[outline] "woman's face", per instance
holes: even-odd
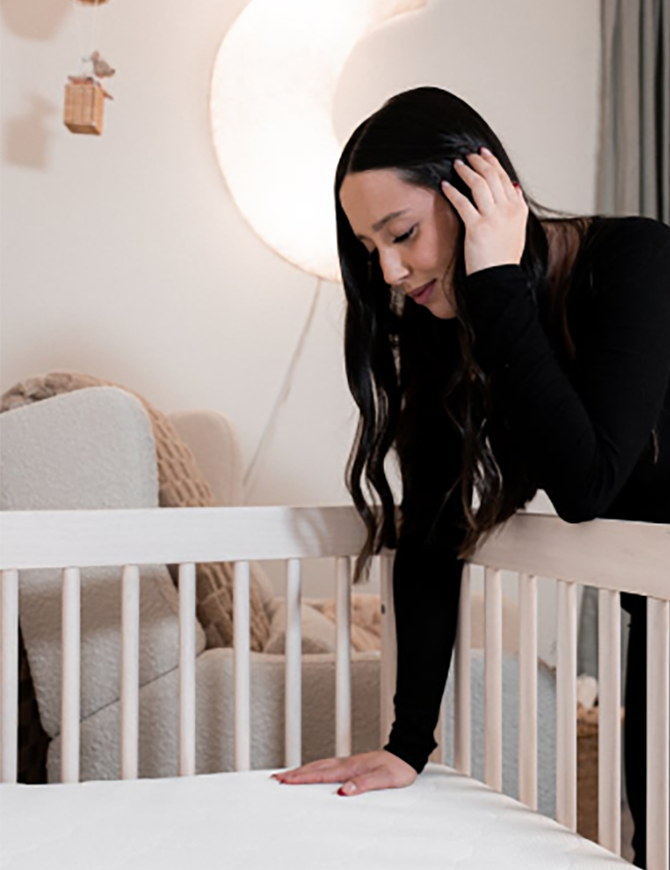
[[[452,281],[459,227],[458,217],[450,204],[440,193],[405,182],[396,171],[391,169],[380,169],[348,174],[340,187],[340,202],[354,233],[369,252],[378,251],[380,265],[385,281],[408,296],[430,284],[429,291],[419,296],[414,304],[424,304],[433,315],[441,319],[453,319],[456,315]]]

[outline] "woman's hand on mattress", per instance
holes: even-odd
[[[382,749],[345,757],[337,757],[318,760],[287,771],[271,775],[281,783],[292,784],[305,784],[341,782],[342,786],[337,793],[344,796],[361,794],[367,791],[389,788],[398,788],[410,785],[418,775],[412,766],[395,755]]]

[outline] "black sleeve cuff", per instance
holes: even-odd
[[[438,745],[435,741],[430,749],[419,749],[403,741],[399,741],[392,737],[383,749],[395,755],[410,765],[419,774],[423,771],[430,755]]]

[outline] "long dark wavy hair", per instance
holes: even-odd
[[[425,394],[424,372],[434,370],[437,352],[424,358],[431,364],[421,366],[418,356],[431,353],[427,313],[385,282],[376,252],[369,256],[366,248],[355,236],[340,202],[340,189],[346,175],[373,169],[394,169],[403,181],[442,193],[441,182],[444,178],[472,200],[471,192],[453,168],[453,162],[486,146],[497,158],[513,181],[521,181],[500,140],[476,111],[458,97],[437,87],[420,87],[396,95],[356,128],[343,149],[337,168],[334,188],[339,258],[346,297],[345,336],[345,364],[349,387],[361,414],[345,474],[347,488],[367,528],[367,539],[355,563],[354,584],[368,577],[371,557],[385,547],[395,549],[398,542],[398,518],[383,464],[391,449],[399,460],[404,491],[410,485],[410,458],[419,448],[415,411]],[[480,540],[534,497],[538,487],[513,450],[505,450],[506,456],[494,456],[488,436],[492,414],[491,383],[473,355],[474,335],[464,296],[464,226],[458,214],[459,235],[453,273],[459,354],[443,369],[438,385],[442,407],[460,435],[461,453],[460,472],[433,518],[433,528],[456,486],[460,483],[464,522],[459,558],[469,558]],[[590,219],[544,208],[524,192],[529,208],[525,246],[521,266],[529,277],[536,303],[541,294],[551,339],[569,362],[576,352],[565,319],[565,304],[570,283],[566,273],[548,281],[548,242],[539,214],[563,230],[570,223],[584,239]],[[381,499],[381,510],[367,502],[361,487],[362,479]],[[479,506],[475,513],[470,505],[473,490],[479,495]]]

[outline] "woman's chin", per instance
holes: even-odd
[[[427,310],[435,317],[446,320],[456,318],[457,315],[455,309],[449,303],[442,299],[434,301],[434,304],[430,304],[426,306]]]

